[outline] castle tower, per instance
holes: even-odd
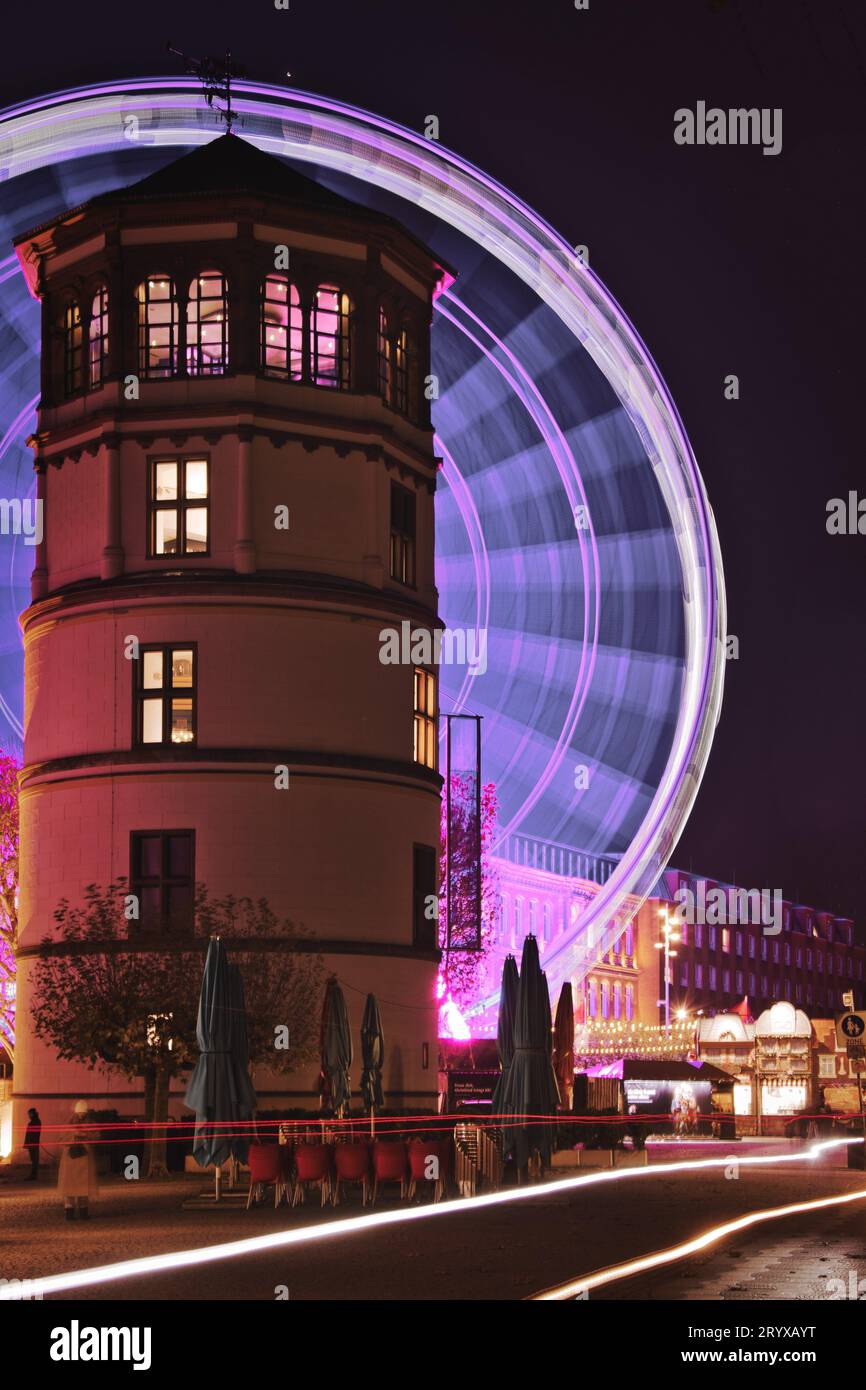
[[[203,881],[212,895],[251,895],[316,933],[327,968],[343,980],[356,1045],[366,992],[379,997],[386,1038],[385,1090],[390,1106],[429,1106],[436,1092],[435,927],[422,910],[435,885],[441,782],[436,765],[436,680],[434,671],[380,663],[380,633],[406,622],[429,630],[438,620],[434,572],[434,493],[437,469],[426,393],[432,296],[443,272],[425,248],[392,219],[353,205],[229,133],[136,184],[94,199],[18,239],[18,256],[42,307],[42,392],[33,450],[45,525],[25,614],[25,748],[21,787],[21,868],[16,1122],[31,1103],[50,1119],[82,1095],[95,1107],[140,1111],[141,1095],[127,1079],[59,1061],[33,1034],[28,1005],[32,967],[61,898],[80,903],[85,887],[126,877],[141,901],[141,920],[130,924],[130,946],[189,930],[193,883]],[[261,1105],[309,1103],[317,1069],[310,1067],[260,1093]]]

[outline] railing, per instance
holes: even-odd
[[[479,1126],[471,1124],[457,1124],[455,1128],[455,1180],[461,1196],[475,1196],[480,1176],[485,1186],[496,1187],[500,1185],[502,1177],[502,1160],[499,1148],[489,1134]]]
[[[587,880],[602,885],[606,883],[618,866],[620,856],[595,854],[560,843],[522,834],[512,834],[499,844],[496,852],[501,858],[515,864],[548,872],[563,877]]]

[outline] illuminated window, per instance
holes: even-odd
[[[390,404],[392,393],[392,367],[391,346],[388,322],[384,309],[380,306],[378,316],[377,345],[378,379],[379,394],[386,403]]]
[[[542,930],[543,940],[548,943],[551,939],[551,905],[546,901],[543,905],[543,925]]]
[[[176,375],[178,363],[178,307],[173,280],[168,277],[156,275],[142,282],[136,290],[138,309],[138,356],[139,376],[148,379],[168,378]]]
[[[722,973],[722,984],[723,992],[727,994],[730,993],[731,987],[731,973],[729,969],[724,969]]]
[[[688,960],[682,960],[680,966],[680,986],[683,988],[687,988],[689,984],[689,964]]]
[[[748,954],[751,959],[755,959],[756,949],[755,939],[753,935],[749,935],[748,940]]]
[[[694,967],[695,979],[695,987],[699,989],[703,987],[703,963],[697,962]]]
[[[108,321],[108,293],[106,287],[100,287],[92,300],[89,330],[89,383],[91,390],[102,386],[105,376],[107,363],[109,326]]]
[[[408,330],[404,327],[398,336],[395,346],[395,407],[401,413],[407,416],[410,412],[410,388],[411,344]]]
[[[140,746],[191,744],[195,741],[195,648],[189,644],[183,646],[167,645],[141,647],[138,660],[134,664],[136,672],[135,701],[135,743]]]
[[[590,979],[587,988],[587,1011],[590,1018],[596,1018],[598,1014],[598,997],[597,984],[595,979]]]
[[[437,678],[435,674],[422,668],[414,668],[414,761],[435,770],[437,763]]]
[[[604,1019],[610,1018],[610,988],[608,980],[603,980],[601,984],[601,1014]]]
[[[67,397],[82,389],[83,385],[83,329],[79,303],[73,302],[65,307],[63,325],[63,379],[64,393]]]
[[[613,996],[614,1006],[613,1010],[615,1019],[620,1020],[622,1016],[622,988],[621,984],[615,982],[613,990]]]
[[[703,925],[700,923],[694,923],[694,945],[697,947],[702,947],[703,943]]]
[[[350,345],[351,319],[351,303],[348,294],[334,286],[322,284],[316,291],[311,314],[310,335],[312,358],[311,373],[313,384],[340,389],[349,389],[351,378]]]
[[[742,993],[744,988],[744,981],[743,972],[738,970],[735,974],[735,989],[737,993]]]
[[[262,369],[266,374],[294,381],[302,380],[303,348],[303,323],[298,288],[283,276],[268,276],[264,282],[260,304],[260,361]]]
[[[416,523],[416,498],[414,492],[392,481],[391,488],[390,558],[390,577],[410,587],[415,587]]]
[[[228,367],[228,312],[226,279],[219,272],[209,271],[196,276],[190,283],[187,305],[187,340],[186,347],[187,371],[190,376],[222,375]]]
[[[193,925],[194,891],[194,831],[152,831],[133,832],[131,836],[130,889],[139,901],[139,920],[130,927],[151,931],[190,931]]]
[[[722,931],[722,950],[725,952],[730,952],[731,946],[731,936],[730,931],[726,926]]]
[[[633,986],[627,985],[625,991],[625,1002],[626,1020],[632,1021],[634,1014],[634,995]]]
[[[207,554],[209,547],[209,469],[207,459],[150,460],[149,503],[149,557]]]

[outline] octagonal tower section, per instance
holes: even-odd
[[[17,254],[42,307],[42,394],[33,446],[44,528],[32,579],[32,602],[21,618],[25,647],[25,746],[21,785],[21,862],[16,1131],[30,1104],[50,1123],[83,1097],[94,1108],[141,1113],[142,1089],[119,1073],[61,1061],[35,1033],[31,1008],[34,966],[56,932],[54,913],[61,899],[82,903],[86,886],[127,880],[142,909],[129,926],[129,949],[156,950],[190,933],[193,886],[202,882],[211,895],[264,897],[276,913],[308,928],[346,995],[356,1054],[352,1080],[357,1089],[360,1022],[367,992],[378,995],[386,1038],[385,1103],[412,1109],[432,1105],[436,1089],[436,930],[423,904],[435,892],[441,780],[437,770],[436,669],[380,660],[386,634],[435,629],[434,496],[437,473],[426,388],[432,299],[444,271],[428,250],[394,220],[354,205],[233,134],[215,139],[128,188],[96,198],[18,239]],[[308,1064],[289,1075],[256,1069],[261,1107],[311,1103],[318,1069]]]

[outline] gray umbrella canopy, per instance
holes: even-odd
[[[554,1115],[559,1104],[559,1094],[551,1058],[551,1013],[546,977],[541,971],[536,938],[530,935],[525,938],[520,969],[514,1031],[514,1053],[502,1093],[501,1113],[518,1121],[511,1128],[511,1144],[518,1167],[525,1167],[534,1149],[538,1151],[543,1163],[549,1163],[554,1137],[554,1125],[540,1121],[522,1121],[523,1117]]]
[[[197,1040],[201,1052],[186,1093],[186,1105],[197,1112],[193,1152],[200,1166],[221,1165],[230,1157],[245,1161],[248,1151],[247,1131],[254,1111],[256,1097],[248,1073],[248,1050],[246,1016],[240,971],[230,963],[220,938],[211,938],[204,969],[197,1022]]]
[[[351,1089],[349,1071],[353,1058],[353,1049],[345,998],[335,976],[331,976],[326,987],[321,1029],[321,1056],[320,1093],[322,1105],[333,1109],[334,1113],[339,1116],[350,1101]]]
[[[501,1074],[496,1084],[492,1100],[492,1112],[494,1116],[500,1114],[505,1084],[514,1051],[514,1030],[519,979],[517,964],[513,955],[509,954],[504,963],[501,982],[497,1032],[497,1047],[501,1069]]]
[[[371,993],[367,996],[361,1030],[362,1058],[362,1070],[360,1085],[365,1107],[370,1112],[382,1109],[384,1103],[382,1085],[382,1071],[384,1059],[384,1037],[378,1005],[375,995]]]

